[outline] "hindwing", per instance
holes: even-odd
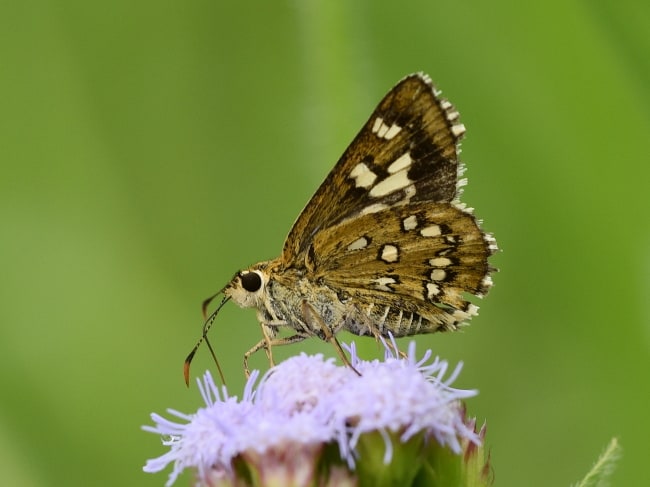
[[[383,304],[406,311],[415,312],[432,322],[445,325],[453,325],[466,319],[476,311],[466,298],[468,294],[480,296],[485,295],[491,284],[487,257],[497,249],[491,236],[482,232],[472,214],[454,205],[443,203],[416,202],[346,220],[320,232],[314,238],[307,262],[313,281],[339,291],[342,299],[351,298],[361,305],[365,303]]]

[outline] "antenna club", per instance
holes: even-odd
[[[190,376],[189,378],[190,368],[190,362],[186,361],[184,364],[183,369],[184,379],[187,387],[189,388],[189,382]]]

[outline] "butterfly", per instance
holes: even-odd
[[[349,364],[335,336],[342,329],[360,336],[395,337],[454,330],[477,313],[478,308],[467,299],[467,295],[484,296],[492,285],[489,258],[498,248],[492,235],[483,231],[472,210],[459,201],[465,168],[459,160],[459,142],[465,132],[457,111],[436,89],[427,75],[420,73],[407,76],[388,92],[306,206],[291,229],[278,258],[261,262],[239,271],[219,293],[204,302],[204,316],[209,302],[218,295],[224,295],[221,303],[204,324],[202,337],[185,361],[184,379],[189,382],[189,366],[199,345],[205,340],[218,366],[215,354],[207,338],[207,333],[221,307],[230,299],[243,308],[256,308],[263,338],[244,355],[244,370],[248,374],[248,358],[262,348],[273,365],[272,347],[299,342],[312,336],[332,343],[343,360]],[[281,329],[291,329],[288,337],[277,336]]]

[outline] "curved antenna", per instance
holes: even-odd
[[[204,320],[205,321],[209,320],[208,319],[207,309],[209,305],[214,299],[216,297],[220,294],[223,293],[223,289],[222,289],[202,302],[202,312]],[[219,308],[221,307],[220,305]]]
[[[201,344],[205,341],[214,360],[218,370],[219,375],[223,384],[225,385],[225,378],[215,353],[207,337],[207,334],[215,319],[219,311],[230,298],[229,296],[225,296],[215,311],[207,317],[204,323],[201,337],[185,360],[183,372],[186,385],[189,387],[189,382],[190,366],[196,352]],[[220,292],[205,300],[203,304],[203,313],[205,318],[207,306]]]

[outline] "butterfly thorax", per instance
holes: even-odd
[[[298,333],[325,338],[323,325],[335,334],[344,324],[346,307],[339,301],[335,293],[326,286],[317,286],[304,275],[304,271],[293,268],[283,268],[280,259],[259,263],[236,274],[223,292],[242,308],[253,307],[257,309],[257,317],[270,335],[274,337],[280,327],[289,327]]]

